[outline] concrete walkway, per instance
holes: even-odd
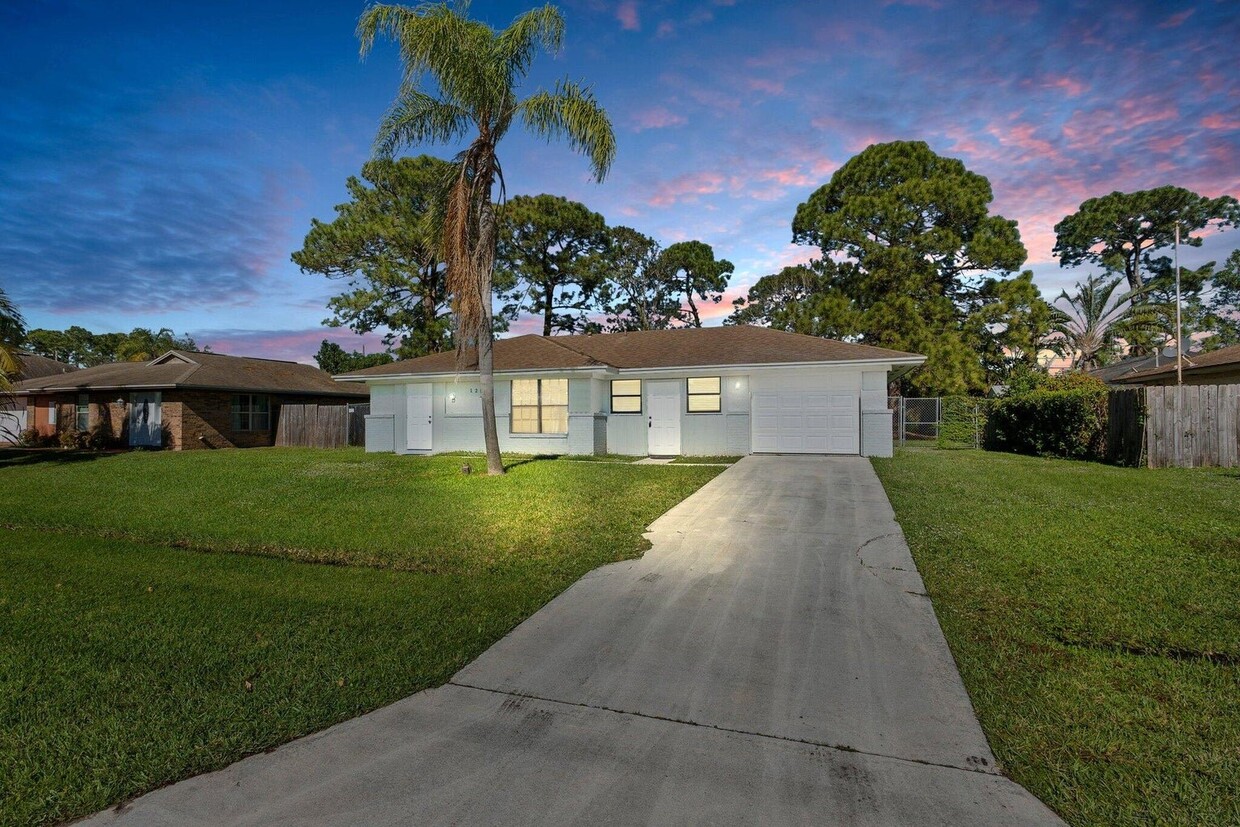
[[[943,825],[1058,824],[1057,817],[1023,789],[998,773],[884,492],[866,459],[749,456],[656,521],[649,534],[654,547],[640,560],[610,565],[583,578],[443,686],[208,775],[188,780],[91,819],[97,824],[736,824]]]

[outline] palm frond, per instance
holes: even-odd
[[[549,140],[564,135],[571,146],[589,157],[595,179],[601,182],[606,176],[616,155],[616,142],[610,120],[587,87],[565,80],[558,84],[553,92],[538,92],[526,99],[518,106],[524,122],[529,129]]]
[[[383,35],[397,42],[403,69],[402,89],[421,87],[425,75],[433,77],[444,99],[471,112],[478,121],[489,121],[503,109],[506,97],[511,91],[506,70],[497,63],[493,49],[496,33],[486,24],[469,19],[450,4],[440,2],[410,7],[395,5],[377,5],[369,7],[359,19],[357,30],[362,57],[369,55],[377,37]]]
[[[548,3],[540,8],[532,9],[519,16],[511,25],[498,35],[495,47],[498,63],[506,67],[511,81],[526,75],[534,58],[540,49],[552,54],[558,53],[561,47],[565,26],[563,18],[557,7]]]
[[[455,104],[435,98],[415,88],[407,87],[402,89],[397,99],[382,119],[374,144],[374,154],[378,157],[390,157],[403,146],[427,143],[432,144],[450,143],[464,137],[467,133],[471,124],[469,113]]]

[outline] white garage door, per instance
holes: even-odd
[[[859,397],[854,391],[760,391],[753,394],[752,451],[760,453],[800,453],[859,454]]]

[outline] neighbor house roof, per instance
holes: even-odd
[[[1183,360],[1183,370],[1184,374],[1200,375],[1240,370],[1240,345],[1202,353],[1186,354]],[[1140,371],[1121,377],[1115,381],[1130,384],[1140,384],[1148,381],[1165,379],[1175,376],[1177,371],[1176,361],[1173,357],[1165,366]]]
[[[494,370],[508,372],[602,367],[623,370],[849,362],[854,361],[882,361],[913,365],[922,363],[924,357],[911,353],[796,334],[760,327],[739,325],[733,326],[548,337],[527,335],[497,340],[494,345]],[[450,374],[458,372],[456,354],[449,352],[409,359],[345,374],[337,378],[346,380],[415,375]]]
[[[21,369],[16,376],[18,381],[61,375],[79,370],[80,368],[43,356],[20,351],[17,354],[17,360],[21,365]]]
[[[1140,372],[1155,369],[1174,368],[1176,358],[1165,356],[1159,351],[1146,355],[1129,357],[1113,363],[1088,371],[1089,375],[1093,376],[1108,384],[1123,382],[1127,377]]]
[[[68,374],[31,379],[17,383],[15,387],[18,394],[96,390],[150,389],[187,389],[348,396],[364,395],[340,386],[327,373],[312,366],[298,363],[193,351],[173,350],[149,362],[117,362],[84,369]]]

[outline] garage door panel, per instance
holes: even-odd
[[[838,390],[785,390],[781,389],[754,393],[752,397],[752,449],[756,452],[797,453],[833,453],[854,454],[858,452],[858,419],[859,397],[855,392]]]

